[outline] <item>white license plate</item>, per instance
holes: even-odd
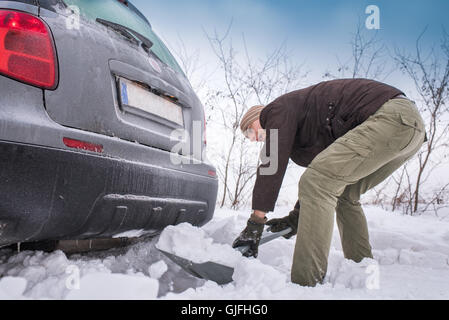
[[[120,78],[119,84],[120,88],[121,101],[123,106],[137,109],[156,116],[165,119],[181,126],[184,126],[182,107],[164,98],[153,93],[143,86],[123,78]],[[126,111],[130,111],[127,107]]]

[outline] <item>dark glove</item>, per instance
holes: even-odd
[[[299,208],[300,210],[299,202],[297,202],[294,209],[290,212],[288,216],[282,218],[272,219],[266,222],[267,225],[270,226],[270,231],[276,233],[276,232],[280,232],[290,227],[293,231],[289,233],[285,235],[284,234],[284,238],[289,239],[297,234],[298,223],[299,215]]]
[[[258,249],[261,237],[264,229],[265,223],[267,219],[265,218],[263,219],[252,214],[250,218],[247,222],[246,228],[242,231],[238,238],[234,240],[232,247],[235,248],[243,246],[248,246],[251,248],[242,254],[246,257],[253,257],[257,258],[258,254]]]

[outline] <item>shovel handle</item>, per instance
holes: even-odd
[[[292,230],[290,227],[286,229],[279,232],[275,233],[270,232],[270,228],[267,229],[263,234],[260,240],[259,246],[260,245],[269,242],[275,239],[285,235],[291,232]],[[240,246],[242,247],[238,247],[235,249],[239,251],[242,253],[243,253],[249,250],[250,247],[248,246]]]

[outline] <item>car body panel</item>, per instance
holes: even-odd
[[[184,129],[165,125],[159,122],[125,112],[120,107],[120,102],[117,92],[116,76],[120,76],[146,85],[165,94],[176,97],[183,109],[186,130],[189,139],[188,146],[180,151],[185,155],[192,154],[193,148],[193,121],[203,122],[203,108],[185,76],[176,72],[142,49],[101,24],[81,19],[79,28],[67,29],[66,16],[41,9],[41,16],[50,27],[54,36],[59,58],[60,79],[58,90],[45,92],[46,108],[51,118],[62,125],[116,137],[165,150],[171,150],[176,144],[183,143],[181,139],[171,135],[174,129]],[[150,59],[159,65],[157,70],[150,64]],[[78,117],[79,112],[84,117]]]
[[[211,220],[215,207],[218,185],[214,166],[204,157],[196,157],[188,152],[168,152],[176,141],[167,141],[166,136],[171,129],[164,130],[156,121],[149,126],[141,120],[121,112],[115,77],[121,76],[134,81],[148,83],[178,95],[185,111],[184,116],[188,130],[195,118],[204,121],[202,106],[186,79],[170,71],[159,77],[141,62],[125,60],[121,54],[147,54],[140,49],[126,48],[126,42],[113,32],[94,27],[68,33],[64,40],[61,8],[48,5],[55,10],[48,10],[17,1],[0,1],[0,8],[9,8],[41,15],[55,35],[60,71],[60,84],[54,91],[40,89],[0,75],[0,247],[19,242],[70,239],[84,239],[113,237],[123,232],[138,229],[148,234],[158,233],[167,225],[187,222],[200,226]],[[89,66],[84,70],[83,50],[74,50],[76,54],[66,61],[64,54],[75,38],[84,36],[86,31],[93,42],[96,34],[105,33],[112,39],[101,38],[113,54],[106,55],[104,61],[97,61],[101,67]],[[64,142],[64,137],[102,146],[99,152],[69,148]],[[79,84],[87,79],[83,72],[95,79],[98,89]],[[82,103],[92,105],[105,103],[94,113]],[[90,118],[82,122],[70,122],[70,118]],[[91,94],[89,99],[83,100],[86,94]],[[90,51],[84,47],[86,56]],[[58,1],[44,1],[51,4]],[[70,79],[79,76],[79,80]]]
[[[36,15],[40,14],[39,13],[39,8],[38,6],[31,4],[35,1],[30,0],[32,1],[0,1],[0,7],[4,9],[13,9],[21,11],[30,13]]]
[[[112,237],[129,230],[143,230],[148,234],[157,234],[167,225],[189,222],[199,227],[211,219],[215,207],[214,190],[217,181],[211,178],[156,166],[72,151],[0,141],[0,192],[3,198],[0,207],[0,246],[18,242],[71,239],[86,239]]]

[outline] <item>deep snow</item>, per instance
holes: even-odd
[[[449,299],[449,217],[420,216],[414,217],[388,212],[375,207],[366,207],[374,259],[365,259],[360,264],[344,259],[337,229],[335,229],[329,260],[329,268],[324,284],[311,288],[300,287],[290,282],[290,271],[295,239],[277,239],[260,247],[258,260],[243,258],[229,246],[243,228],[249,215],[249,211],[238,212],[218,209],[213,220],[201,229],[185,224],[168,227],[159,237],[124,248],[67,257],[62,251],[52,253],[0,251],[0,299],[224,299]],[[208,259],[235,267],[234,282],[223,287],[211,282],[193,278],[158,252],[157,247],[202,262]],[[269,217],[280,217],[289,212],[288,208],[279,208]]]

